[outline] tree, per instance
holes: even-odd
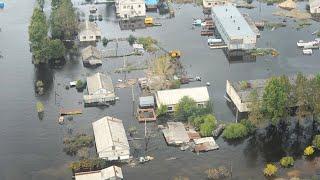
[[[272,124],[274,125],[278,123],[281,118],[286,117],[288,113],[287,109],[289,105],[289,98],[291,87],[291,86],[287,77],[288,76],[283,76],[279,77],[271,77],[268,81],[266,86],[264,90],[262,105],[263,111],[266,117],[270,119]]]
[[[62,0],[56,5],[53,7],[57,7],[52,10],[50,22],[51,24],[51,30],[52,38],[56,39],[67,40],[72,40],[75,36],[78,31],[78,22],[76,13],[72,3],[70,0]]]
[[[298,105],[296,106],[298,107],[296,113],[298,117],[300,120],[306,116],[307,115],[311,113],[310,110],[311,105],[310,107],[311,99],[310,101],[311,92],[310,83],[308,79],[301,73],[298,73],[296,78],[295,85],[293,88],[293,93],[294,105]]]
[[[311,93],[310,97],[312,113],[314,115],[317,117],[320,115],[320,83],[320,74],[318,74],[311,80],[310,85],[312,88],[311,89]]]
[[[156,113],[158,118],[159,117],[165,115],[168,111],[168,107],[165,105],[160,105],[161,106],[157,109]]]
[[[250,95],[251,102],[248,107],[249,107],[250,111],[248,115],[248,120],[253,124],[257,126],[261,124],[263,122],[264,118],[262,113],[261,100],[259,98],[257,90],[255,89]]]
[[[289,156],[281,158],[280,163],[281,166],[286,168],[290,166],[293,166],[294,165],[294,161],[293,157]]]
[[[304,153],[305,156],[309,156],[313,155],[314,151],[314,148],[311,146],[309,146],[305,148]]]
[[[316,135],[313,139],[312,144],[316,149],[320,150],[320,135]]]
[[[276,174],[278,169],[277,168],[275,165],[271,164],[267,164],[263,171],[264,175],[267,176],[272,176]]]
[[[137,39],[135,36],[131,35],[129,35],[128,39],[128,43],[132,46],[134,44]]]
[[[192,116],[196,111],[197,107],[197,105],[195,101],[191,98],[187,96],[184,96],[175,107],[174,115],[176,118],[181,120],[184,121],[188,120],[188,117]]]
[[[211,115],[213,114],[210,114],[206,115],[200,117],[203,119],[203,123],[200,126],[200,132],[201,136],[207,137],[208,136],[212,136],[212,131],[215,129],[217,121],[216,120],[215,116]]]
[[[242,124],[238,123],[232,123],[228,124],[223,132],[223,136],[224,138],[232,140],[233,139],[237,139],[242,138],[248,135],[248,131],[246,127]]]
[[[48,40],[48,50],[47,55],[49,60],[54,60],[63,58],[65,54],[65,47],[62,41],[58,39],[53,39],[55,40]]]

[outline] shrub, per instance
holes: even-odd
[[[244,125],[246,128],[249,134],[250,132],[250,134],[253,133],[255,131],[256,127],[252,122],[247,119],[244,119],[239,122]]]
[[[272,176],[276,174],[278,169],[277,168],[275,165],[271,164],[267,164],[263,171],[264,175],[267,176]]]
[[[232,124],[228,124],[225,129],[223,133],[223,137],[227,139],[236,139],[244,137],[248,135],[248,131],[246,127],[243,124],[239,123],[230,123]]]
[[[128,40],[127,40],[130,45],[132,46],[135,42],[137,39],[137,38],[132,35],[131,34],[128,38]]]
[[[161,106],[157,109],[156,114],[158,117],[161,116],[165,115],[168,111],[168,107],[165,105],[159,105]]]
[[[103,37],[102,42],[102,43],[104,47],[107,46],[107,45],[109,41],[106,37]]]
[[[313,140],[312,142],[313,146],[317,149],[320,149],[320,135],[316,135]]]
[[[78,91],[82,91],[86,86],[86,82],[81,80],[78,80],[76,84],[76,88]]]
[[[314,151],[314,148],[311,146],[309,146],[305,148],[304,153],[305,156],[309,156],[313,155]]]
[[[178,119],[182,120],[186,120],[191,116],[195,114],[197,109],[197,105],[195,101],[191,98],[187,96],[184,96],[175,107],[174,116]]]
[[[76,172],[89,171],[100,170],[108,167],[108,164],[106,160],[98,158],[94,158],[96,159],[84,159],[77,162],[72,162],[69,166],[69,167],[72,171],[76,173]]]
[[[280,163],[282,167],[286,167],[293,166],[294,165],[294,161],[293,157],[288,156],[286,157],[281,158]]]
[[[70,138],[65,138],[63,142],[65,146],[64,149],[65,152],[70,155],[76,155],[80,149],[87,147],[92,147],[94,142],[94,138],[85,134],[79,134],[74,137]]]
[[[211,136],[212,134],[212,132],[216,126],[216,119],[212,114],[208,114],[208,115],[201,116],[201,118],[202,118],[204,122],[200,125],[200,132],[201,136],[206,136],[204,137]]]

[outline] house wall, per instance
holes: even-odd
[[[229,0],[203,0],[203,7],[205,8],[209,8],[213,7],[217,5],[223,5],[229,3]]]
[[[146,16],[146,9],[144,0],[117,0],[116,3],[116,12],[117,16],[123,19],[128,19],[134,17],[139,17]]]
[[[310,8],[310,13],[315,14],[319,14],[320,12],[320,1],[318,0],[309,0]]]
[[[242,103],[241,99],[238,94],[233,87],[229,81],[227,79],[226,86],[226,91],[228,95],[237,108],[239,112],[246,112],[250,111],[248,107],[248,103]]]

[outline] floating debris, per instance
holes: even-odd
[[[44,106],[42,102],[37,102],[36,104],[36,108],[38,113],[43,113],[44,111]]]

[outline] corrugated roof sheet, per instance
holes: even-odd
[[[105,158],[112,159],[116,157],[125,156],[129,156],[130,154],[130,149],[129,145],[123,124],[121,120],[108,116],[105,117],[92,123],[94,133],[97,152],[98,153],[100,158]]]
[[[87,85],[88,93],[89,95],[96,94],[107,94],[112,93],[114,92],[114,88],[112,82],[111,77],[101,73],[97,73],[91,76],[87,77]],[[105,91],[107,92],[102,92]]]
[[[228,35],[231,39],[239,37],[253,36],[257,36],[256,35],[250,27],[246,20],[244,18],[235,6],[228,4],[229,5],[220,6],[216,6],[212,8],[212,12],[217,18],[217,19],[221,24]],[[240,30],[238,30],[238,27],[240,27]]]
[[[146,96],[144,97],[140,97],[139,99],[139,103],[140,107],[147,107],[154,106],[155,102],[154,104],[154,97],[152,96]]]
[[[208,87],[194,87],[192,88],[187,88],[177,89],[167,90],[157,91],[156,93],[157,103],[159,103],[158,106],[161,105],[173,105],[178,104],[181,99],[185,96],[187,96],[193,99],[194,101],[199,102],[205,102],[209,101],[209,94],[207,88]]]
[[[85,48],[81,51],[82,57],[83,60],[87,60],[92,57],[94,58],[101,59],[102,57],[101,52],[95,47],[91,45]]]
[[[179,122],[167,122],[168,127],[167,129],[163,129],[163,133],[168,144],[179,144],[186,143],[190,141],[190,139],[185,128],[183,123]]]

